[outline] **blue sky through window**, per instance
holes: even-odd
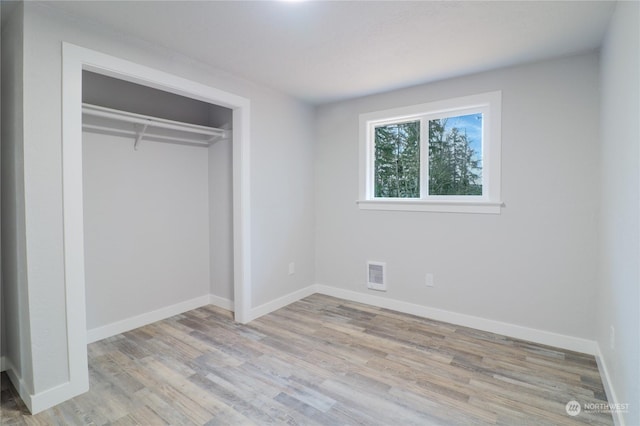
[[[482,113],[476,113],[467,115],[448,117],[447,123],[445,127],[445,132],[448,133],[456,126],[462,134],[466,129],[467,136],[471,143],[471,146],[474,150],[476,154],[476,158],[480,160],[482,159]]]

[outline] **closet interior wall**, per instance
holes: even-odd
[[[141,139],[134,150],[134,138],[83,130],[83,172],[87,325],[89,331],[102,330],[138,317],[212,295],[229,301],[233,300],[232,168],[232,137],[222,138],[211,144],[208,148]],[[231,130],[232,110],[155,89],[85,71],[83,75],[83,103],[192,124]]]

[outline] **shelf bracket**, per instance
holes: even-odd
[[[144,136],[145,133],[148,126],[148,122],[147,124],[144,124],[140,130],[139,128],[134,144],[134,150],[137,150],[137,147],[139,143]]]
[[[220,133],[221,134],[214,135],[209,139],[207,141],[209,145],[211,145],[221,140],[227,139],[230,138],[231,133],[229,130],[225,130]]]

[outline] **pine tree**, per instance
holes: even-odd
[[[481,174],[481,164],[465,129],[447,127],[448,119],[429,120],[429,195],[482,195]],[[395,123],[375,128],[375,197],[392,198],[420,198],[420,121],[402,123]]]
[[[396,198],[419,197],[420,193],[419,182],[420,160],[419,149],[419,122],[409,122],[377,127],[375,131],[375,197],[391,197]]]
[[[481,174],[481,165],[467,135],[466,131],[462,132],[456,126],[447,131],[447,119],[430,120],[429,125],[429,195],[482,195]]]

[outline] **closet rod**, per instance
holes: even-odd
[[[184,145],[207,147],[211,144],[211,139],[207,140],[202,140],[179,138],[172,136],[167,136],[156,134],[149,134],[147,133],[143,136],[149,140],[158,142],[173,143]],[[101,133],[114,134],[119,136],[136,138],[141,134],[133,130],[115,129],[109,127],[90,124],[83,124],[83,130],[86,130]],[[134,149],[137,149],[136,145],[134,140]],[[216,137],[212,138],[216,140]]]
[[[112,119],[114,120],[168,129],[185,132],[210,136],[215,137],[223,137],[227,134],[225,130],[204,126],[170,120],[117,110],[86,103],[82,103],[82,108],[83,114]]]

